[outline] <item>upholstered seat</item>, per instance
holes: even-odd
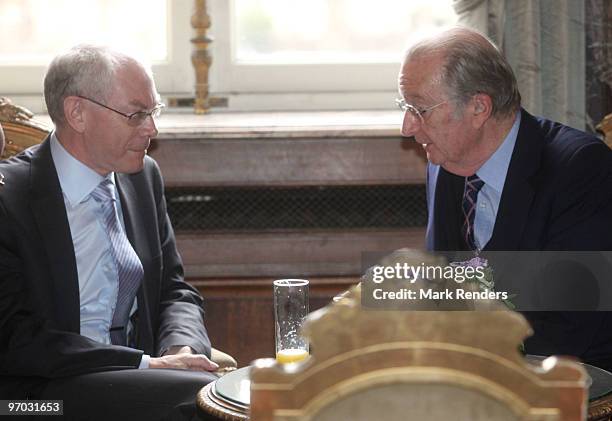
[[[311,357],[303,363],[282,366],[271,359],[258,359],[251,371],[251,421],[284,420],[426,420],[585,420],[587,399],[587,375],[580,365],[569,360],[551,357],[536,365],[528,363],[519,351],[519,345],[530,332],[530,327],[522,315],[510,311],[495,302],[486,303],[479,311],[428,311],[421,302],[420,310],[398,311],[364,309],[361,304],[363,287],[351,290],[344,297],[309,316],[303,331],[311,343]]]

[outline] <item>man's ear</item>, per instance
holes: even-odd
[[[64,115],[67,126],[68,125],[74,130],[79,133],[82,133],[85,129],[85,119],[83,103],[82,99],[76,96],[68,96],[63,100]]]
[[[475,129],[479,129],[490,117],[492,113],[492,101],[489,95],[480,93],[472,96],[472,105],[471,109],[472,115],[472,124]]]

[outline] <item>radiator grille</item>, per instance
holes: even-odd
[[[182,188],[167,189],[166,194],[169,215],[176,231],[234,231],[290,229],[322,229],[399,228],[424,226],[427,220],[425,193],[425,185],[407,185],[405,186],[369,186],[274,188],[194,188],[190,189]]]

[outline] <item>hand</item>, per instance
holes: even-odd
[[[192,349],[186,345],[181,347],[172,347],[161,357],[151,357],[149,364],[149,368],[163,368],[180,369],[200,371],[214,371],[218,369],[218,364],[211,361],[204,355],[200,354],[194,354]]]

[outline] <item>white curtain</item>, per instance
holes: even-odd
[[[517,78],[523,101],[523,107],[532,114],[539,115],[583,130],[585,126],[585,52],[584,2],[580,0],[454,0],[454,7],[459,17],[459,23],[478,30],[488,35],[502,50],[512,66]]]

